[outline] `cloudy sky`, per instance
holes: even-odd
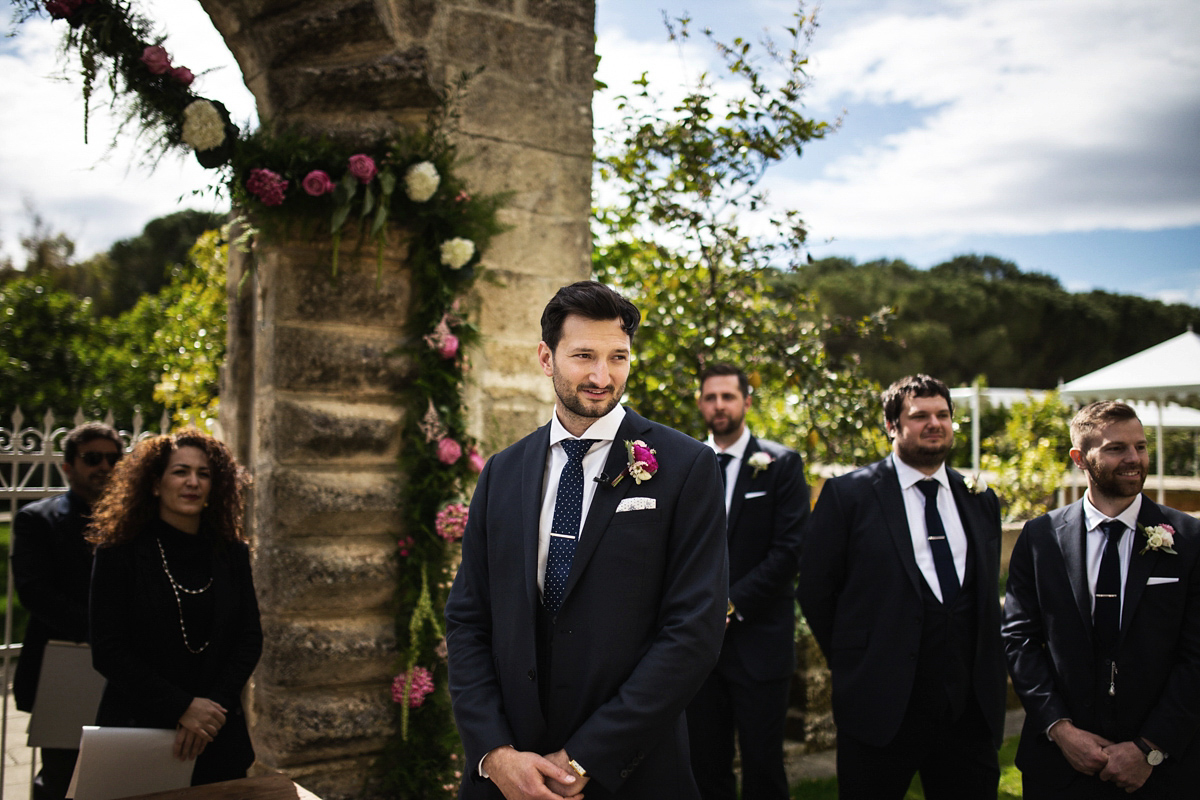
[[[769,181],[773,202],[800,211],[809,225],[813,256],[900,257],[921,268],[961,253],[988,253],[1015,261],[1023,270],[1049,272],[1073,290],[1100,288],[1200,304],[1200,3],[1190,0],[827,0],[817,10],[819,26],[810,48],[812,83],[805,97],[806,112],[819,119],[843,118],[841,129],[780,169]],[[14,255],[31,206],[90,253],[139,230],[147,220],[182,206],[213,205],[191,193],[207,185],[209,176],[189,159],[167,159],[152,175],[138,166],[126,139],[110,154],[113,126],[104,108],[93,107],[87,146],[82,141],[82,108],[77,81],[62,80],[56,52],[62,23],[25,24],[19,36],[0,45],[0,242]],[[644,70],[663,88],[716,64],[702,39],[683,46],[668,41],[660,18],[689,12],[696,26],[711,26],[721,39],[781,32],[797,5],[788,0],[598,0],[597,24],[600,78],[612,88],[595,100],[598,124],[610,116],[611,99]],[[254,108],[226,51],[196,3],[142,0],[140,6],[163,25],[175,61],[203,74],[198,92],[224,101],[238,119],[251,119]]]

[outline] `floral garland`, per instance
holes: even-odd
[[[150,22],[132,11],[130,0],[15,0],[22,21],[42,12],[68,23],[65,49],[78,51],[82,64],[85,123],[93,87],[105,71],[114,94],[129,104],[138,129],[165,149],[189,148],[203,166],[221,170],[229,197],[268,233],[327,217],[333,275],[337,274],[342,233],[348,230],[376,243],[377,270],[381,270],[388,220],[403,219],[413,299],[407,320],[413,376],[400,401],[407,413],[399,466],[407,478],[400,504],[405,536],[398,541],[397,641],[399,670],[390,688],[398,725],[379,760],[371,790],[411,798],[452,795],[461,776],[461,751],[446,689],[445,641],[439,620],[468,513],[465,500],[484,461],[467,430],[462,396],[469,365],[465,351],[480,338],[465,302],[480,272],[479,259],[491,237],[503,230],[495,215],[505,197],[474,197],[455,175],[455,149],[448,140],[455,94],[465,89],[469,74],[444,93],[427,129],[350,150],[331,139],[306,137],[294,131],[239,132],[222,103],[192,93],[193,71],[173,63],[162,38],[154,38]]]

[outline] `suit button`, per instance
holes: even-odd
[[[631,772],[627,769],[621,771],[620,776],[622,778],[627,778]]]
[[[530,669],[527,674],[530,681],[536,681],[536,673],[534,669]]]

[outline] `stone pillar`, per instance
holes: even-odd
[[[403,476],[395,470],[402,419],[393,401],[408,375],[399,348],[410,294],[399,232],[386,253],[382,286],[376,289],[374,258],[342,259],[340,276],[331,280],[328,241],[260,239],[254,255],[255,275],[236,293],[245,263],[240,255],[230,259],[230,347],[222,393],[222,427],[254,478],[251,512],[256,577],[266,640],[263,658],[252,684],[252,731],[261,766],[281,769],[326,799],[357,797],[393,721],[388,686],[394,671],[394,552],[402,532],[396,507]],[[494,240],[483,262],[496,281],[476,284],[483,344],[472,356],[471,422],[489,456],[548,418],[553,395],[534,358],[541,308],[559,285],[588,276],[594,4],[591,0],[352,0],[302,3],[279,0],[200,0],[237,58],[263,116],[352,141],[421,121],[437,90],[464,70],[486,67],[469,88],[455,140],[470,161],[462,173],[476,193],[514,192],[502,218],[512,229]]]

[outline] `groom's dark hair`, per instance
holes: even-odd
[[[621,328],[630,338],[631,344],[635,333],[640,323],[640,313],[634,304],[609,287],[594,281],[581,281],[560,288],[545,308],[541,319],[542,341],[554,352],[561,337],[563,324],[568,315],[575,314],[590,320],[602,321],[614,319],[619,320]]]

